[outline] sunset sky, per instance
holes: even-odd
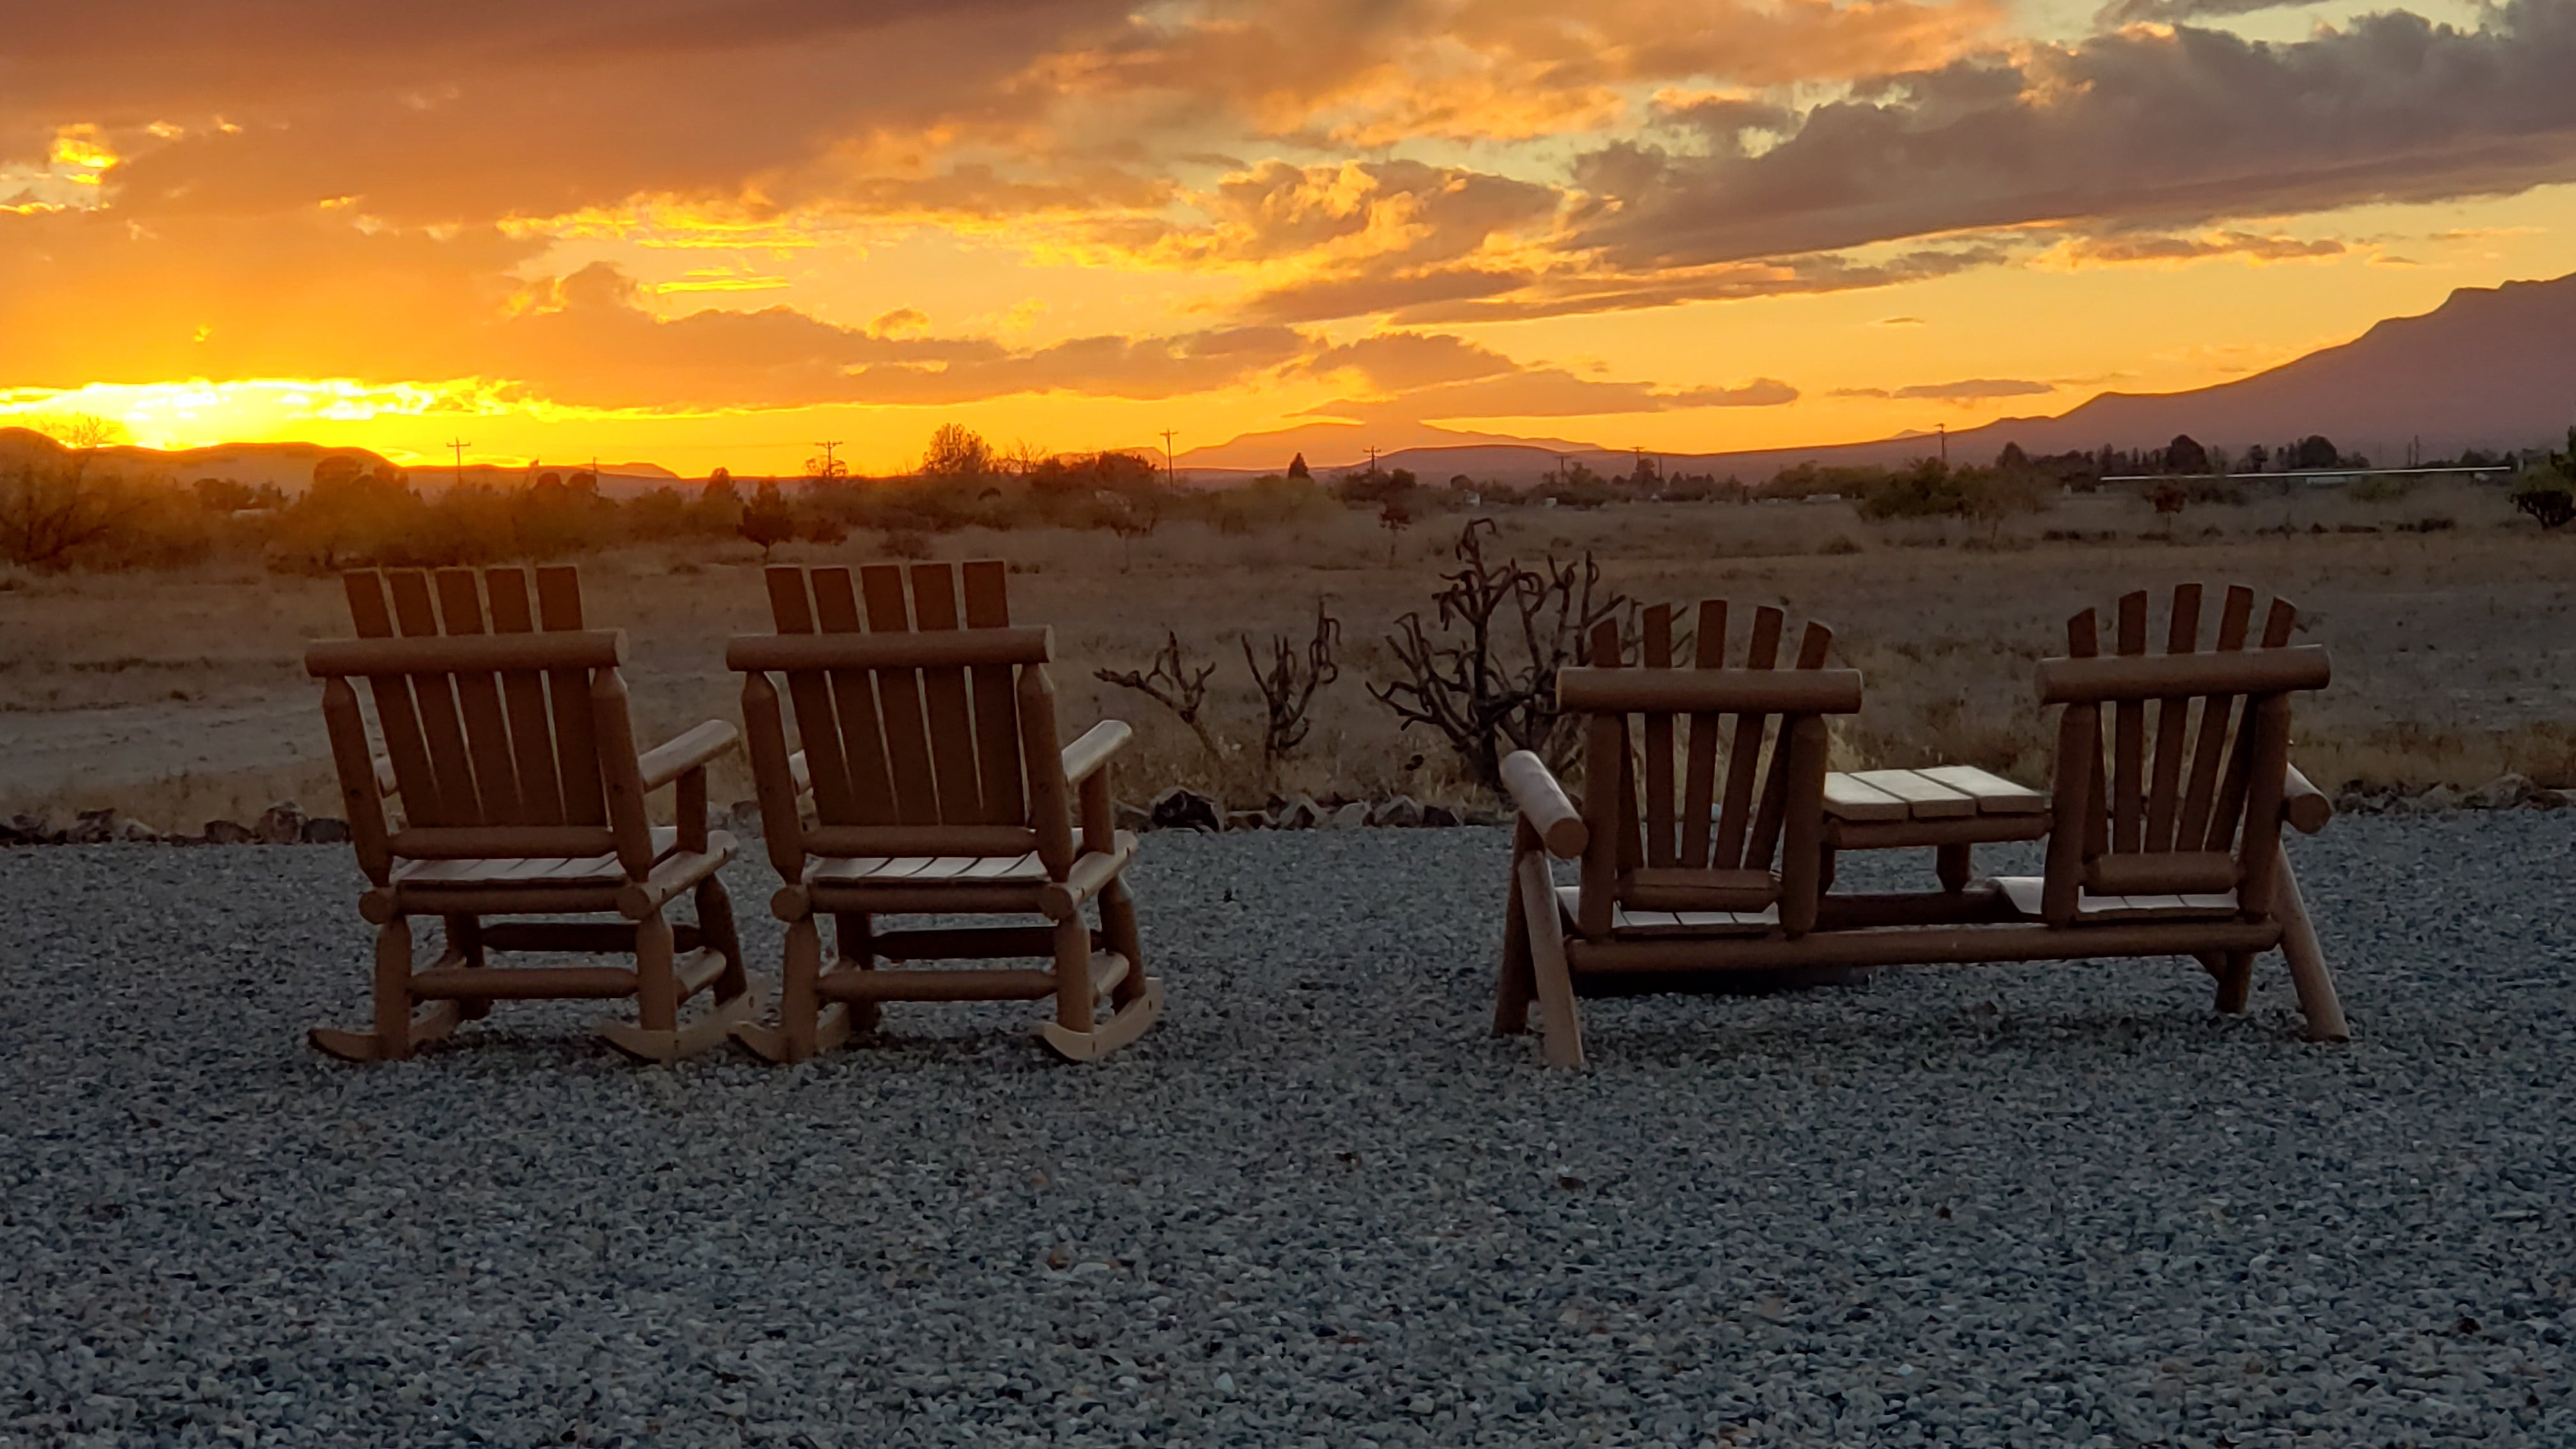
[[[685,474],[791,472],[826,438],[861,472],[905,468],[943,421],[1044,451],[1155,446],[1170,428],[1181,452],[1289,428],[1320,464],[1458,429],[1684,452],[1815,443],[2064,410],[2098,391],[2194,388],[2274,364],[2470,286],[2576,272],[2576,0],[2381,9],[2236,0],[1585,0],[1273,0],[1257,4],[1060,0],[93,0],[14,7],[0,50],[0,422],[94,412],[156,446],[274,438],[369,446],[406,461],[572,459],[656,461]],[[1216,457],[1276,467],[1287,445],[1261,442]]]

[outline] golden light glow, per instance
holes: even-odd
[[[1161,0],[1125,16],[1070,24],[1015,10],[993,25],[838,29],[691,57],[684,81],[668,55],[569,54],[543,90],[471,77],[479,21],[368,53],[369,95],[261,79],[48,102],[0,165],[0,419],[95,413],[155,446],[303,439],[434,461],[461,435],[479,456],[663,457],[676,470],[791,471],[828,435],[863,472],[901,468],[943,421],[1050,450],[1140,447],[1172,427],[1182,450],[1340,416],[1353,452],[1450,428],[1671,452],[1788,447],[2068,409],[2099,391],[2205,387],[2436,305],[2454,288],[2576,272],[2576,188],[2503,165],[2555,145],[2548,135],[2479,136],[2473,106],[2390,152],[2369,126],[2194,140],[2198,109],[2109,145],[2097,75],[2144,87],[2208,51],[2254,67],[2301,47],[2300,85],[2368,71],[2368,95],[2315,99],[2316,111],[2385,94],[2404,47],[2348,45],[2368,6],[2098,26],[2092,0],[1438,0],[1406,7]],[[2442,45],[2512,46],[2517,9],[2446,4]],[[937,64],[935,86],[816,86],[855,58],[902,73]],[[2091,191],[2095,166],[2139,177],[2134,215],[2115,184]],[[2416,148],[2449,146],[2463,188]]]

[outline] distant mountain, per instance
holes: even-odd
[[[2274,448],[2315,433],[2380,462],[2399,462],[2418,440],[2426,457],[2453,455],[2465,448],[2512,449],[2562,441],[2576,418],[2576,276],[2457,290],[2429,314],[2380,321],[2354,340],[2232,382],[2168,394],[2104,393],[2058,416],[2006,419],[1947,434],[1952,460],[1985,462],[2010,441],[2032,453],[2160,447],[2181,433],[2237,453],[2255,442]],[[1607,474],[1629,471],[1632,454],[1579,444],[1492,436],[1457,435],[1464,447],[1407,448],[1380,455],[1380,465],[1439,479],[1457,473],[1523,484],[1570,459]],[[1802,461],[1848,465],[1897,465],[1939,447],[1932,435],[1916,433],[1851,443],[1719,453],[1659,453],[1665,472],[1709,473],[1754,482]],[[1365,456],[1335,434],[1361,440],[1360,428],[1321,424],[1259,439],[1304,439],[1309,465],[1319,472],[1358,464]],[[1246,438],[1184,457],[1183,464],[1232,462]]]
[[[184,486],[203,478],[220,478],[255,487],[271,483],[288,493],[298,493],[310,485],[315,466],[325,458],[344,457],[356,460],[363,472],[395,467],[371,450],[289,442],[225,444],[182,450],[160,450],[121,444],[99,448],[97,455],[101,463],[129,474],[167,478]],[[53,438],[26,428],[0,428],[0,459],[61,454],[64,450]]]
[[[1433,454],[1445,456],[1451,465],[1438,475],[1441,481],[1459,471],[1482,477],[1498,475],[1488,470],[1528,466],[1532,477],[1548,468],[1558,455],[1607,455],[1598,445],[1571,441],[1473,433],[1414,423],[1397,432],[1352,423],[1324,421],[1236,437],[1223,444],[1189,450],[1176,458],[1175,467],[1211,481],[1220,476],[1283,473],[1293,458],[1303,455],[1313,471],[1337,470],[1366,465],[1370,445],[1379,447],[1381,468],[1406,467],[1428,477],[1424,459]],[[1493,449],[1507,455],[1485,460],[1481,455]]]

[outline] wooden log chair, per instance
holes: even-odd
[[[1715,599],[1699,604],[1691,662],[1676,666],[1672,609],[1660,605],[1644,613],[1639,667],[1626,667],[1617,625],[1601,624],[1588,642],[1587,666],[1559,671],[1559,710],[1583,716],[1582,804],[1575,804],[1538,755],[1524,750],[1505,758],[1501,776],[1518,809],[1495,1029],[1500,1035],[1525,1032],[1533,999],[1540,1009],[1546,1061],[1579,1068],[1585,1061],[1576,997],[1643,967],[1679,986],[1693,967],[1724,968],[1748,942],[1799,943],[1815,926],[1819,906],[1827,716],[1858,712],[1863,684],[1856,670],[1823,668],[1833,635],[1826,626],[1810,621],[1783,667],[1784,613],[1773,606],[1757,609],[1739,663],[1725,664],[1729,605]],[[1578,885],[1557,887],[1547,864],[1547,856],[1580,861]]]
[[[585,628],[576,570],[552,566],[529,573],[518,568],[360,571],[343,576],[357,637],[311,645],[306,669],[324,682],[324,716],[355,853],[369,882],[360,913],[377,927],[372,1031],[312,1030],[314,1047],[353,1062],[403,1059],[504,999],[635,999],[636,1021],[601,1020],[598,1034],[634,1058],[666,1063],[723,1040],[733,1024],[757,1014],[728,898],[715,873],[736,851],[731,836],[708,828],[706,766],[738,743],[734,727],[710,720],[647,753],[637,753],[620,665],[627,651],[624,631]],[[490,961],[499,952],[631,955],[633,967],[500,967]],[[441,918],[445,950],[428,968],[414,969],[412,917]],[[676,785],[676,827],[650,824],[647,794]],[[695,924],[668,923],[663,908],[682,893],[694,896]],[[700,992],[712,991],[710,1008],[683,1026],[680,1009]],[[353,681],[363,682],[375,708],[378,754]],[[491,917],[613,916],[611,921],[495,920]]]
[[[1011,626],[1000,561],[830,568],[771,567],[766,574],[777,633],[733,639],[727,662],[744,675],[743,707],[769,857],[784,882],[771,907],[788,928],[777,1025],[744,1025],[736,1036],[769,1061],[797,1062],[875,1026],[884,1001],[1039,1000],[1056,1003],[1040,1034],[1064,1058],[1093,1061],[1138,1037],[1160,1012],[1162,984],[1144,973],[1135,906],[1121,875],[1137,849],[1134,835],[1115,830],[1108,763],[1132,734],[1127,724],[1107,720],[1059,749],[1049,629]],[[883,927],[884,916],[1039,914],[1046,924]],[[1046,957],[1047,970],[949,967],[887,969],[888,963]],[[775,674],[784,676],[801,748],[789,754]],[[825,968],[817,918],[834,921],[834,960]],[[1082,907],[1097,898],[1100,928],[1086,925]]]
[[[2140,590],[2118,600],[2114,655],[2102,655],[2099,619],[2089,607],[2069,620],[2067,658],[2043,661],[2037,673],[2041,702],[2060,708],[2044,875],[1994,882],[2016,913],[2064,933],[2063,952],[2088,956],[2189,954],[2216,977],[2216,1010],[2244,1011],[2256,957],[2277,946],[2284,954],[2310,1037],[2347,1040],[2348,1024],[2281,840],[2284,822],[2313,835],[2332,817],[2330,801],[2290,763],[2291,697],[2330,682],[2330,659],[2320,646],[2290,646],[2298,611],[2287,599],[2270,599],[2255,633],[2255,592],[2240,585],[2226,590],[2209,651],[2200,651],[2204,588],[2184,583],[2171,595],[2163,653],[2150,654],[2150,598]]]
[[[600,1036],[638,1060],[666,1063],[717,1043],[760,1008],[742,968],[742,947],[717,869],[734,856],[734,839],[706,823],[706,766],[738,743],[734,726],[711,719],[650,753],[637,753],[622,674],[627,632],[582,625],[581,577],[570,567],[483,570],[364,570],[343,575],[356,639],[331,639],[304,651],[304,668],[322,681],[322,708],[358,865],[371,883],[357,910],[376,927],[376,1030],[312,1030],[313,1047],[353,1062],[400,1060],[504,1000],[635,1000],[637,1021],[599,1021]],[[634,967],[494,967],[495,950],[634,957]],[[446,947],[429,967],[412,970],[412,917],[431,914],[446,923]],[[677,785],[677,825],[651,825],[646,794]],[[696,898],[697,923],[669,923],[661,909],[683,892]],[[376,753],[353,681],[366,681],[385,753]],[[683,1027],[679,1009],[706,989],[712,1005]],[[617,920],[558,920],[564,915],[612,915]],[[386,816],[386,798],[398,803],[402,821]]]

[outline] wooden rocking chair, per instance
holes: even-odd
[[[1557,683],[1559,709],[1585,716],[1583,804],[1576,807],[1536,753],[1518,751],[1503,761],[1502,777],[1519,810],[1495,1026],[1499,1035],[1524,1032],[1534,996],[1542,1014],[1546,1060],[1557,1067],[1585,1064],[1576,996],[1616,975],[1632,986],[1648,972],[1678,986],[1697,968],[1726,968],[1748,943],[1800,941],[1814,928],[1819,906],[1827,716],[1858,712],[1863,684],[1857,671],[1822,668],[1833,634],[1820,623],[1806,625],[1791,668],[1779,668],[1785,615],[1773,606],[1757,609],[1741,664],[1725,667],[1729,605],[1713,600],[1699,604],[1693,663],[1675,668],[1672,611],[1659,605],[1643,615],[1642,668],[1623,668],[1618,628],[1604,623],[1589,640],[1589,667],[1562,670]],[[1557,888],[1546,863],[1548,855],[1581,860],[1579,885]]]
[[[1125,723],[1105,721],[1059,750],[1048,629],[1010,626],[1004,564],[873,565],[851,569],[775,567],[766,572],[777,634],[733,639],[727,663],[744,674],[743,705],[769,857],[785,883],[771,906],[788,931],[777,1026],[739,1028],[744,1045],[770,1061],[800,1061],[875,1026],[883,1001],[1046,1000],[1056,1004],[1040,1035],[1065,1058],[1092,1061],[1137,1038],[1160,1012],[1161,982],[1144,974],[1135,908],[1122,878],[1137,840],[1115,829],[1107,763],[1131,736]],[[1039,913],[1049,923],[880,930],[881,915]],[[883,962],[1049,957],[1050,969],[879,969]],[[802,750],[790,756],[773,671],[785,674]],[[834,918],[835,961],[824,969],[817,915]],[[1102,928],[1087,927],[1080,908],[1096,896]],[[1079,792],[1079,837],[1070,800]],[[1094,1019],[1105,996],[1114,1014]]]
[[[376,927],[373,1031],[312,1030],[314,1047],[351,1061],[403,1059],[504,999],[636,999],[637,1021],[601,1020],[598,1033],[630,1056],[666,1063],[719,1041],[755,1011],[728,898],[715,873],[735,852],[731,836],[708,830],[705,766],[737,743],[733,726],[708,721],[645,755],[636,752],[620,665],[627,649],[623,632],[585,629],[575,569],[551,566],[528,573],[512,568],[443,570],[416,570],[351,572],[343,577],[358,638],[311,645],[307,672],[325,680],[324,714],[355,853],[370,883],[360,913]],[[634,967],[496,968],[492,952],[632,954]],[[414,970],[410,917],[442,917],[446,949],[430,967]],[[678,786],[676,829],[649,824],[646,795],[668,783]],[[698,922],[674,926],[663,919],[666,902],[693,892]],[[385,752],[375,753],[353,679],[367,683]],[[615,914],[613,922],[498,921],[492,916]],[[689,998],[713,987],[712,1007],[685,1027],[677,1015]],[[389,821],[384,801],[398,796],[401,823]]]

